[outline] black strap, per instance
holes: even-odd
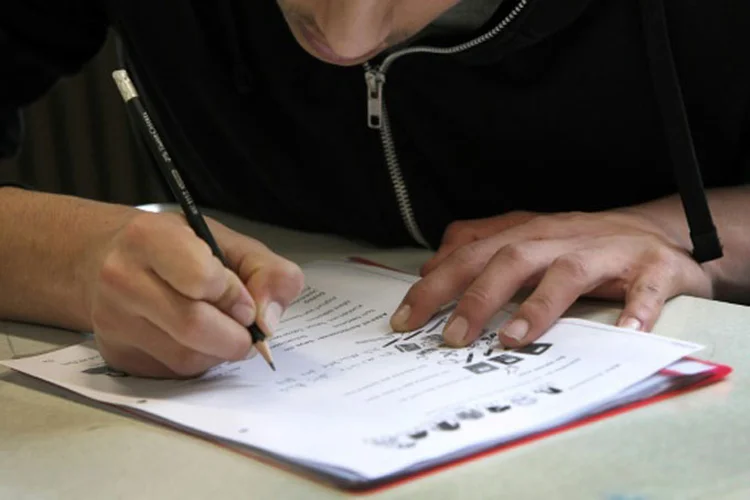
[[[700,263],[720,258],[723,252],[707,201],[700,170],[694,146],[671,48],[663,0],[640,0],[643,25],[655,94],[660,108],[676,181],[690,230],[690,236],[694,247],[692,253],[694,259]]]

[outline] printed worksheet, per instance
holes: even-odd
[[[322,261],[305,266],[306,288],[286,312],[276,335],[269,341],[278,371],[272,372],[260,357],[219,366],[192,380],[156,380],[131,377],[109,369],[92,344],[84,344],[27,359],[4,362],[8,366],[98,401],[119,405],[177,426],[235,443],[320,470],[366,479],[383,477],[472,450],[499,443],[568,422],[616,399],[618,394],[643,381],[666,366],[702,348],[696,344],[574,319],[561,320],[536,342],[522,348],[505,349],[497,343],[497,329],[512,315],[513,304],[498,313],[477,341],[462,350],[444,346],[441,333],[451,311],[443,311],[422,328],[402,335],[390,331],[389,318],[416,277],[369,265]]]

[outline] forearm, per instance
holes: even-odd
[[[714,285],[714,295],[716,299],[750,304],[750,218],[747,214],[750,209],[750,185],[736,187],[707,190],[708,200],[725,255],[721,258],[703,265],[712,278]],[[689,230],[681,202],[677,195],[629,208],[648,217],[677,238],[687,248],[691,248]]]
[[[123,206],[102,203],[71,197],[32,192],[14,188],[0,188],[0,300],[0,318],[36,322],[80,330],[91,330],[89,315],[93,262],[110,237],[131,215],[135,209]]]

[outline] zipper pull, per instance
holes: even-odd
[[[365,76],[368,90],[368,126],[372,129],[381,129],[383,118],[383,87],[385,83],[385,74],[378,69],[371,69],[366,72]]]

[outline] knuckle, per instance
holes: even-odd
[[[590,215],[584,212],[575,212],[569,212],[545,214],[540,215],[534,218],[527,223],[532,230],[535,239],[547,239],[554,238],[561,226],[566,226],[581,227],[590,220]]]
[[[226,287],[227,283],[226,273],[217,258],[213,256],[206,247],[207,252],[201,252],[193,258],[194,262],[187,267],[183,280],[181,284],[182,292],[192,298],[203,298],[217,294],[217,289],[220,293]]]
[[[518,243],[511,243],[501,248],[496,255],[499,258],[510,262],[515,266],[527,267],[532,264],[530,257],[531,253],[529,251],[529,244],[517,242]]]
[[[115,289],[124,289],[132,279],[132,274],[128,272],[121,259],[116,253],[109,253],[104,259],[99,270],[99,281],[107,287]]]
[[[592,217],[588,213],[580,211],[572,211],[567,213],[561,214],[564,220],[571,222],[577,222],[588,221]]]
[[[450,257],[449,257],[454,264],[460,267],[473,267],[478,262],[482,260],[483,256],[478,244],[467,244],[462,246],[453,252]]]
[[[227,275],[226,284],[220,294],[212,294],[208,293],[203,296],[206,297],[210,297],[210,302],[223,311],[228,312],[228,308],[235,304],[242,293],[243,285],[241,281],[237,276],[232,274],[230,270],[226,270]]]
[[[449,223],[444,232],[444,240],[451,241],[451,240],[458,239],[470,231],[470,227],[466,221],[459,220]]]
[[[208,315],[206,309],[208,305],[202,302],[193,302],[184,312],[181,319],[178,332],[175,332],[186,344],[190,345],[194,344],[196,340],[201,338],[208,330]]]
[[[147,242],[153,237],[154,231],[154,226],[157,220],[156,215],[149,213],[143,213],[135,216],[123,227],[121,234],[126,243],[133,245],[142,245]]]
[[[680,271],[680,259],[677,253],[674,250],[662,244],[655,247],[652,253],[652,259],[659,267],[664,276],[669,279],[674,278]]]
[[[572,211],[566,212],[544,215],[548,219],[548,223],[567,223],[571,224],[585,221],[589,219],[589,214],[581,211]]]
[[[422,278],[412,285],[405,298],[405,302],[418,303],[423,302],[427,298],[432,295],[432,291],[431,280],[428,278]]]
[[[586,281],[590,273],[589,265],[585,259],[578,254],[573,253],[563,255],[554,260],[552,266],[565,274],[567,278],[575,282],[581,282]]]
[[[554,228],[568,221],[563,217],[567,214],[544,214],[536,217],[527,222],[526,226],[530,235],[530,239],[537,240],[548,239],[552,237]]]
[[[524,303],[519,307],[521,315],[527,318],[533,323],[537,320],[547,319],[554,315],[556,309],[554,299],[545,293],[536,292],[524,301]]]
[[[493,307],[495,302],[494,298],[490,290],[483,287],[474,286],[467,289],[462,298],[463,305],[470,310],[479,310],[484,311]]]
[[[648,280],[650,281],[642,281],[635,284],[633,292],[641,298],[640,300],[645,301],[647,300],[651,302],[661,300],[660,298],[662,294],[662,286],[657,282]]]

